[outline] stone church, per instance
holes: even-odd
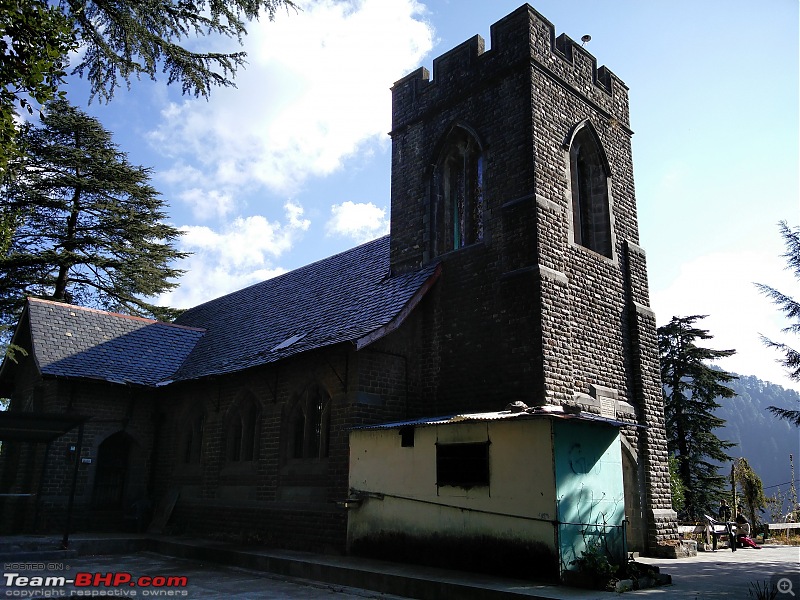
[[[423,67],[393,84],[392,116],[391,230],[388,236],[187,310],[172,324],[30,298],[13,337],[29,354],[2,363],[0,393],[12,400],[0,428],[4,440],[0,460],[0,528],[4,533],[62,528],[71,505],[73,530],[130,528],[130,516],[168,510],[167,532],[233,537],[292,548],[342,552],[346,542],[350,431],[363,427],[444,415],[498,411],[515,402],[607,418],[619,427],[628,549],[653,553],[678,534],[671,505],[655,320],[649,305],[645,256],[638,235],[627,86],[531,7],[526,4],[492,26],[490,50],[478,35],[433,60],[432,78]],[[52,429],[52,435],[26,436],[25,429]],[[540,457],[521,456],[520,468]]]

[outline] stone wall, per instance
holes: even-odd
[[[641,507],[650,551],[678,534],[671,506],[654,318],[649,306],[645,255],[639,244],[626,86],[567,36],[556,36],[553,26],[527,4],[492,26],[490,51],[478,35],[434,60],[432,80],[423,68],[398,81],[393,87],[391,267],[395,274],[437,260],[442,266],[440,278],[397,330],[360,350],[346,343],[239,373],[145,390],[120,385],[39,381],[32,370],[17,380],[16,402],[24,408],[48,412],[70,411],[95,417],[86,427],[82,457],[94,458],[100,443],[116,431],[125,431],[136,446],[140,487],[154,505],[174,490],[181,492],[170,525],[175,530],[224,535],[306,549],[342,549],[347,514],[334,503],[348,497],[348,430],[361,425],[448,414],[500,410],[516,399],[533,404],[577,405],[594,412],[611,409],[629,425],[622,430],[639,474]],[[436,165],[454,128],[469,132],[482,153],[482,239],[463,248],[442,252],[433,207],[442,200],[433,187]],[[608,160],[613,249],[606,257],[574,242],[569,146],[572,134],[581,126],[591,126]],[[328,398],[326,452],[297,459],[289,446],[297,435],[291,421],[293,410],[309,398]],[[54,522],[62,512],[72,462],[65,458],[74,433],[53,444],[40,500],[40,527]],[[256,407],[253,460],[230,457],[231,421],[247,401]],[[94,472],[91,465],[79,466],[78,503],[89,516]],[[19,461],[37,487],[44,449],[20,450]],[[196,459],[188,459],[193,424],[202,416],[202,439]]]
[[[28,499],[4,499],[2,531],[50,531],[62,529],[66,522],[69,497],[74,476],[76,481],[72,524],[79,530],[95,530],[120,527],[127,506],[112,511],[95,509],[93,500],[99,446],[113,434],[123,431],[130,443],[128,479],[125,483],[125,506],[147,497],[150,479],[150,464],[153,441],[153,393],[147,390],[111,384],[48,379],[41,379],[25,368],[26,377],[18,378],[20,385],[12,397],[11,410],[31,410],[31,400],[36,411],[51,414],[73,414],[91,418],[84,426],[81,440],[77,427],[49,444],[22,442],[4,442],[3,456],[13,458],[15,464],[12,469],[7,460],[3,466],[4,487],[13,493],[34,493],[35,497]],[[15,479],[7,488],[5,478]],[[75,478],[75,463],[79,468]]]
[[[601,395],[612,402],[620,419],[648,427],[643,433],[625,428],[646,488],[641,490],[650,548],[676,536],[675,513],[671,512],[664,426],[654,320],[649,304],[645,258],[639,243],[633,175],[627,87],[566,35],[556,37],[553,25],[527,5],[492,26],[491,50],[476,36],[433,61],[433,79],[423,68],[398,81],[393,88],[392,269],[399,272],[438,259],[443,265],[441,278],[421,308],[425,325],[420,355],[421,404],[438,408],[435,414],[502,409],[508,401],[573,405],[600,413]],[[484,159],[484,238],[475,244],[436,256],[433,207],[436,200],[432,168],[451,128],[460,126],[471,132],[481,145]],[[590,126],[605,154],[609,169],[608,188],[613,246],[609,257],[574,242],[569,148],[572,135],[581,126]]]
[[[208,381],[187,383],[166,392],[162,405],[164,425],[158,441],[159,453],[153,496],[164,497],[172,488],[181,492],[169,526],[173,531],[213,534],[300,549],[344,551],[347,515],[336,503],[348,497],[348,436],[350,427],[406,418],[410,393],[404,334],[396,334],[397,343],[380,342],[357,353],[349,346],[340,346],[301,355],[275,365]],[[299,459],[292,457],[287,447],[289,415],[309,388],[321,388],[330,399],[330,438],[327,456]],[[258,460],[237,462],[226,459],[226,417],[244,395],[257,399],[260,415]],[[188,464],[182,458],[181,446],[187,424],[185,416],[200,406],[205,415],[201,458],[198,463]]]

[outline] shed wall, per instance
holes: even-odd
[[[479,569],[497,571],[497,563],[505,564],[516,576],[556,577],[557,573],[556,544],[554,523],[556,502],[550,420],[491,421],[418,427],[414,431],[414,447],[402,447],[399,428],[355,430],[350,435],[350,493],[363,498],[361,506],[348,512],[348,546],[353,552],[386,557],[409,559],[419,558],[421,549],[426,560],[447,566],[447,559],[457,561],[462,569],[464,560],[473,560]],[[469,487],[437,486],[436,459],[437,445],[489,441],[490,485]],[[466,548],[473,557],[464,558]]]

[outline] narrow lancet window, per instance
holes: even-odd
[[[607,160],[597,137],[590,125],[586,124],[580,127],[572,139],[570,147],[570,161],[574,242],[609,258],[613,257],[613,247],[608,187],[609,170]]]
[[[250,396],[246,396],[233,408],[229,416],[226,430],[227,446],[226,458],[230,462],[238,462],[258,460],[259,456],[261,419],[257,401]]]
[[[433,191],[435,202],[433,203],[434,253],[436,255],[473,244],[483,239],[484,190],[483,185],[483,158],[480,146],[475,138],[465,128],[455,127],[448,137],[434,174]]]
[[[329,453],[330,419],[330,397],[322,388],[314,386],[299,398],[289,418],[288,431],[289,438],[287,442],[288,457],[292,459],[323,459],[328,457]]]

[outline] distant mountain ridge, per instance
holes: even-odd
[[[800,399],[800,393],[749,375],[738,375],[739,379],[726,384],[737,393],[737,397],[717,400],[722,406],[713,413],[726,421],[725,426],[714,431],[718,438],[737,444],[726,452],[733,458],[744,457],[761,479],[767,496],[774,494],[778,488],[786,495],[791,477],[789,455],[794,454],[795,484],[800,492],[800,478],[798,472],[800,461],[800,429],[767,411],[768,406],[798,409]],[[729,474],[730,463],[720,468],[720,474]]]

